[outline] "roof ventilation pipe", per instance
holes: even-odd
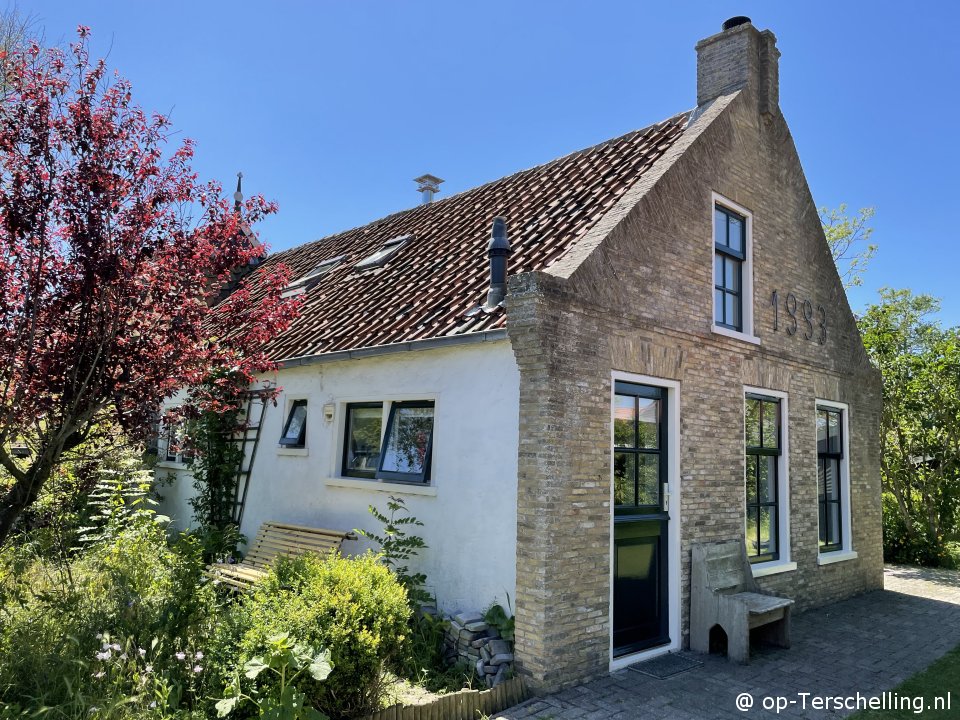
[[[421,204],[428,204],[432,202],[435,196],[439,191],[439,187],[445,180],[429,174],[426,174],[414,179],[414,182],[418,183],[418,190],[421,194]]]
[[[507,269],[508,257],[511,253],[511,247],[507,235],[506,222],[505,218],[498,217],[493,220],[491,238],[487,248],[490,265],[490,287],[487,294],[486,309],[492,309],[502,304],[507,293]]]

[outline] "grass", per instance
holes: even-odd
[[[894,688],[895,699],[909,698],[908,706],[895,710],[871,710],[861,711],[851,716],[849,720],[894,720],[920,717],[945,718],[960,718],[960,645],[939,660]],[[933,709],[935,698],[947,698],[947,692],[951,693],[951,709]],[[914,698],[922,698],[923,709],[919,710],[912,702],[921,702]]]

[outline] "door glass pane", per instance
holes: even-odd
[[[761,442],[760,431],[760,401],[752,398],[747,398],[745,402],[745,410],[746,416],[745,421],[746,443],[747,447],[760,447]]]
[[[639,438],[638,447],[650,449],[655,449],[659,447],[659,421],[660,401],[655,399],[643,398],[638,398],[639,412],[639,425],[638,430]]]
[[[635,505],[635,477],[636,455],[632,453],[614,453],[614,505]]]
[[[746,500],[747,504],[757,504],[757,480],[756,478],[758,457],[754,455],[748,455],[746,458],[745,483],[746,491]]]
[[[739,252],[743,252],[743,224],[740,219],[731,215],[729,218],[728,233],[729,231],[729,244],[731,248]]]
[[[638,454],[638,469],[639,473],[638,494],[637,505],[660,505],[660,482],[659,465],[660,457],[658,453]]]
[[[770,507],[761,507],[759,515],[760,549],[760,554],[772,554],[777,552],[776,541],[776,522],[777,520],[774,509]]]
[[[754,556],[760,554],[758,539],[758,507],[748,507],[746,514],[746,522],[745,535],[746,551],[748,556]]]
[[[416,474],[424,473],[424,466],[432,432],[434,415],[434,407],[403,407],[394,406],[381,471]]]
[[[715,242],[723,245],[727,245],[727,222],[725,213],[718,209],[715,209]]]
[[[763,402],[763,447],[773,449],[779,448],[779,423],[778,423],[780,407],[779,403],[775,402]]]
[[[829,453],[841,453],[840,442],[840,412],[829,412],[828,417]]]
[[[631,396],[616,395],[614,409],[614,446],[619,447],[635,447],[635,436],[634,432],[636,416],[635,405],[635,398]]]
[[[776,466],[777,458],[773,456],[760,456],[756,458],[758,464],[759,472],[758,484],[759,486],[759,502],[763,503],[776,501],[776,479],[777,468]]]
[[[349,409],[348,418],[347,443],[347,450],[345,462],[345,470],[368,471],[375,472],[379,461],[382,418],[382,407],[355,407]]]

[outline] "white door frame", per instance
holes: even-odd
[[[619,380],[658,387],[666,389],[668,424],[667,422],[668,510],[668,581],[669,643],[658,647],[615,658],[613,644],[614,527],[613,466],[612,458],[614,438],[614,428],[611,420],[609,444],[611,456],[610,509],[610,566],[609,583],[610,591],[608,615],[610,631],[609,636],[609,668],[611,672],[641,661],[669,652],[679,650],[681,637],[680,578],[681,569],[680,540],[680,385],[678,381],[614,370],[611,373],[610,407],[611,417],[615,398],[615,382]]]

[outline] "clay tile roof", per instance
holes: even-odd
[[[294,281],[308,274],[324,261],[343,255],[343,259],[305,292],[302,312],[289,329],[271,342],[270,355],[278,360],[505,328],[506,319],[503,310],[464,315],[485,301],[490,273],[486,249],[494,216],[505,216],[512,250],[509,262],[509,274],[546,269],[568,252],[682,134],[690,113],[682,113],[652,126],[467,191],[377,220],[366,225],[275,254],[265,260],[257,273],[281,261],[292,270]],[[354,266],[400,236],[412,236],[383,266],[360,270]]]

